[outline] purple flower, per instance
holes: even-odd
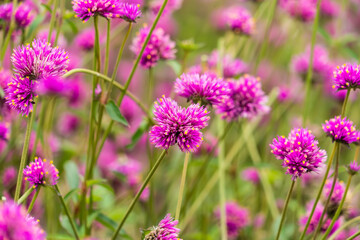
[[[9,167],[4,170],[2,178],[2,182],[3,186],[5,186],[9,187],[9,185],[13,183],[15,181],[17,174],[17,172],[15,168],[13,167]]]
[[[136,19],[140,18],[141,14],[142,14],[139,8],[141,6],[137,4],[121,3],[121,5],[120,18],[121,18],[128,22],[136,22]]]
[[[357,172],[360,170],[360,166],[356,161],[355,159],[354,161],[350,163],[347,167],[348,172],[350,175],[354,175],[358,173]]]
[[[312,172],[321,166],[321,164],[326,157],[326,152],[318,147],[318,142],[309,130],[305,129],[293,129],[289,134],[287,138],[283,136],[278,136],[278,139],[275,138],[270,146],[272,150],[271,151],[275,156],[278,159],[283,161],[282,165],[287,169],[285,174],[291,174],[294,181],[297,177],[301,177],[302,174]]]
[[[336,181],[333,192],[330,199],[331,203],[338,205],[340,202],[343,196],[345,191],[345,187],[343,182],[339,182],[337,179]],[[333,181],[327,180],[325,184],[324,191],[323,193],[327,200],[328,196],[329,197],[332,186]]]
[[[153,126],[149,133],[150,135],[150,142],[158,148],[168,149],[171,146],[177,144],[182,152],[195,152],[199,147],[203,140],[203,136],[200,130],[208,125],[209,116],[206,116],[210,113],[204,107],[193,104],[186,108],[182,108],[174,101],[164,96],[157,101],[159,102],[155,102],[154,111],[154,118],[158,125]]]
[[[54,76],[50,76],[46,78],[45,78],[40,81],[38,85],[37,92],[42,95],[62,96],[64,96],[67,94],[68,88],[68,83],[64,81],[65,80],[60,77]]]
[[[224,101],[216,105],[217,113],[222,114],[222,118],[226,119],[229,121],[235,121],[239,118],[247,118],[251,119],[259,115],[269,112],[270,108],[265,105],[267,101],[267,97],[261,88],[261,84],[259,79],[249,75],[246,75],[238,80],[228,80],[228,86],[230,90],[229,97]]]
[[[175,81],[175,92],[179,95],[188,99],[195,103],[199,102],[203,105],[215,105],[225,100],[229,91],[228,87],[226,82],[221,79],[215,77],[215,78],[207,74],[200,75],[198,74],[183,74]]]
[[[32,46],[29,44],[21,46],[14,50],[12,55],[11,60],[14,66],[14,71],[23,78],[28,77],[32,80],[38,80],[50,76],[61,76],[66,73],[69,61],[67,53],[63,50],[57,47],[53,48],[50,44],[43,40],[36,39],[32,42]]]
[[[35,99],[39,96],[36,93],[37,81],[32,80],[28,77],[21,77],[18,75],[14,75],[13,79],[8,83],[8,87],[5,90],[5,95],[6,103],[13,109],[17,110],[20,114],[28,116],[28,114],[32,112],[33,108],[33,104],[35,103]]]
[[[46,240],[46,234],[39,224],[38,221],[28,215],[26,210],[22,206],[10,201],[6,201],[4,202],[0,202],[0,235],[1,239],[12,240]]]
[[[61,118],[58,125],[58,131],[62,134],[66,136],[68,136],[74,133],[79,128],[80,124],[80,120],[77,116],[70,113],[65,113]]]
[[[121,13],[121,5],[119,1],[117,0],[73,0],[72,2],[73,6],[73,10],[77,14],[74,16],[79,18],[84,22],[88,21],[89,17],[93,17],[98,15],[106,18],[119,17]]]
[[[93,49],[95,40],[95,32],[93,28],[89,28],[84,30],[79,34],[78,34],[74,41],[76,45],[78,45],[81,49],[85,51],[89,51]]]
[[[251,182],[256,185],[260,182],[260,179],[258,171],[255,167],[250,167],[242,171],[242,176],[244,180]]]
[[[233,6],[226,10],[225,15],[225,20],[227,24],[231,29],[234,32],[238,34],[250,35],[254,32],[255,26],[255,22],[250,13],[248,10],[242,7],[238,6]]]
[[[140,63],[143,67],[148,68],[154,67],[161,58],[163,60],[174,59],[176,51],[175,46],[175,42],[171,41],[170,36],[166,34],[162,28],[156,28],[152,34],[150,39],[146,47],[141,59]],[[140,52],[143,44],[150,30],[150,29],[146,26],[140,30],[136,38],[134,39],[130,48],[137,56]]]
[[[309,22],[313,20],[315,16],[316,10],[316,2],[315,4],[313,0],[281,0],[279,4],[280,4],[280,7],[284,9],[287,13],[293,17],[305,22]]]
[[[249,218],[249,213],[247,209],[245,208],[240,207],[236,202],[227,202],[225,206],[226,215],[227,233],[230,239],[231,238],[235,238],[239,235],[239,231],[249,224],[250,219]],[[219,220],[220,218],[220,208],[215,209],[215,215]]]
[[[224,78],[234,78],[239,76],[247,71],[247,64],[242,61],[243,60],[233,58],[229,55],[227,54],[223,56],[222,62],[223,70],[223,74]],[[209,57],[208,62],[209,68],[216,72],[218,61],[219,56],[217,51],[213,51]]]
[[[312,234],[310,233],[314,232],[317,227],[321,217],[324,207],[320,204],[322,203],[318,203],[315,210],[310,222],[309,226],[306,232],[308,234]],[[310,202],[306,207],[307,211],[305,216],[301,218],[299,223],[301,227],[301,230],[303,230],[307,222],[311,212],[313,204],[313,202]],[[331,221],[331,217],[330,219],[326,213],[323,221],[323,225],[321,227],[321,233],[325,233],[330,225]],[[340,219],[335,222],[335,223],[332,229],[331,230],[329,235],[333,234],[339,227],[341,221]]]
[[[170,14],[175,11],[181,8],[181,6],[183,2],[183,0],[169,0],[164,10],[163,14]],[[153,14],[157,14],[159,11],[163,2],[162,0],[152,0],[150,4],[150,8],[153,13]]]
[[[336,17],[339,13],[339,9],[341,9],[339,5],[337,3],[330,0],[322,0],[320,7],[320,11],[322,16],[332,18],[332,17]],[[316,5],[316,1],[318,0],[313,0],[313,1]]]
[[[360,88],[360,75],[359,66],[355,64],[351,65],[352,64],[344,64],[340,67],[339,65],[337,68],[333,73],[334,75],[333,79],[334,83],[333,88],[335,88],[338,90],[350,89],[354,89]]]
[[[175,227],[178,223],[178,221],[173,219],[170,214],[167,214],[164,219],[163,218],[157,226],[150,229],[152,231],[145,236],[144,240],[155,240],[153,239],[160,240],[182,240],[178,238],[178,235],[180,231],[181,230]]]
[[[47,161],[46,159],[42,160],[41,158],[35,157],[35,161],[30,163],[26,168],[25,168],[23,173],[25,178],[24,179],[30,183],[35,188],[40,185],[56,185],[59,178],[59,172],[55,166],[53,165],[53,161]]]
[[[24,28],[28,26],[32,21],[33,20],[33,16],[31,15],[30,14],[32,10],[32,7],[29,5],[25,3],[21,3],[16,11],[15,16],[15,20],[19,28]]]
[[[359,140],[359,136],[352,121],[348,120],[345,116],[342,120],[341,116],[336,116],[336,117],[326,121],[325,124],[322,124],[323,131],[327,134],[327,136],[331,137],[333,141],[335,141],[348,145]]]

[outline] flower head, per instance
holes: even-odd
[[[25,168],[23,173],[26,181],[33,185],[34,189],[35,188],[40,185],[56,185],[59,178],[59,172],[55,166],[53,165],[53,161],[47,161],[46,159],[42,160],[41,158],[35,157],[35,161],[31,163]]]
[[[160,59],[164,60],[173,59],[175,58],[176,49],[175,48],[175,44],[165,32],[162,28],[156,28],[153,32],[143,54],[140,63],[143,67],[148,68],[154,67]],[[143,44],[150,30],[150,29],[146,26],[140,30],[137,36],[133,41],[131,49],[137,56],[140,52]]]
[[[136,22],[136,19],[140,18],[141,14],[142,14],[139,8],[141,6],[137,4],[121,3],[121,5],[120,18],[121,18],[128,22]]]
[[[0,233],[1,239],[15,240],[46,240],[46,234],[39,224],[38,221],[28,215],[26,211],[22,206],[10,201],[6,201],[4,202],[0,202]]]
[[[336,180],[335,184],[330,200],[332,204],[334,204],[338,205],[340,202],[343,196],[345,191],[345,187],[343,182],[338,182],[340,181]],[[327,199],[329,197],[331,190],[333,182],[333,181],[328,179],[325,184],[324,191],[324,195]]]
[[[334,141],[348,145],[359,140],[359,136],[352,121],[348,120],[345,116],[342,120],[341,115],[326,121],[325,124],[322,124],[323,131]]]
[[[360,170],[360,166],[354,159],[354,161],[350,163],[347,167],[348,172],[350,175],[354,175],[358,173],[357,172]]]
[[[281,2],[280,0],[280,5],[287,13],[293,17],[305,22],[308,22],[313,20],[315,16],[316,10],[316,2],[315,4],[313,0],[282,0]]]
[[[301,177],[302,174],[312,172],[321,166],[321,164],[326,157],[326,152],[318,147],[318,142],[309,130],[305,129],[295,129],[290,132],[287,138],[283,136],[274,139],[272,145],[270,143],[271,151],[276,157],[278,159],[283,161],[282,165],[287,169],[286,173],[292,175],[292,179],[296,180],[297,177]]]
[[[66,73],[69,61],[68,58],[68,54],[63,50],[57,47],[53,48],[50,43],[39,39],[35,39],[32,43],[32,45],[29,44],[21,46],[14,50],[12,55],[11,60],[14,66],[14,71],[23,78],[27,77],[31,80],[38,80],[50,76],[61,76]]]
[[[86,29],[77,35],[74,42],[83,50],[85,51],[89,51],[93,49],[95,41],[95,32],[93,28],[88,28],[90,29]]]
[[[261,86],[259,79],[249,75],[246,75],[238,80],[228,80],[228,86],[230,91],[226,100],[216,105],[218,113],[222,114],[222,118],[229,120],[229,121],[236,120],[239,118],[247,118],[251,119],[259,115],[267,113],[270,110],[268,106],[266,106],[267,98],[264,92],[262,91]]]
[[[248,10],[242,7],[238,6],[233,6],[227,10],[225,14],[225,18],[226,22],[233,32],[237,33],[238,34],[250,35],[254,32],[255,26],[255,22],[253,18]]]
[[[42,95],[65,96],[67,93],[68,87],[68,83],[64,81],[65,80],[60,77],[54,76],[50,76],[41,80],[39,83],[37,92]]]
[[[245,208],[240,207],[236,202],[227,202],[225,206],[226,215],[227,233],[230,238],[235,238],[239,235],[239,231],[249,224],[250,220],[249,219],[249,213],[247,209]],[[220,210],[219,208],[215,210],[215,215],[219,220],[220,218]]]
[[[206,105],[208,104],[213,105],[223,102],[229,92],[226,82],[221,79],[205,74],[201,75],[197,74],[183,74],[175,81],[175,92],[179,95],[188,99],[195,103],[200,102],[205,104],[201,105]]]
[[[158,226],[151,228],[149,233],[145,236],[144,240],[182,240],[178,238],[179,231],[181,230],[175,227],[178,223],[178,221],[173,219],[170,214],[167,214],[164,219],[162,219],[158,225]]]
[[[248,68],[246,63],[239,59],[235,59],[229,55],[225,54],[222,59],[223,73],[223,77],[226,78],[235,78],[246,72],[247,68]],[[213,51],[209,57],[208,62],[207,61],[209,68],[210,68],[214,71],[216,71],[219,55],[217,51]]]
[[[354,89],[360,88],[360,75],[359,66],[355,64],[354,65],[348,64],[343,64],[342,66],[338,66],[336,70],[332,73],[334,74],[333,79],[334,83],[333,88],[335,88],[338,90]]]
[[[120,2],[117,0],[74,0],[72,1],[73,7],[73,9],[76,14],[75,16],[79,18],[83,21],[85,22],[90,18],[98,15],[106,18],[119,17],[120,17],[121,10],[122,10]]]
[[[15,20],[19,28],[24,28],[28,26],[31,22],[33,20],[33,16],[31,15],[32,7],[29,5],[25,3],[21,3],[18,8],[15,14]]]
[[[258,171],[255,167],[250,167],[242,171],[242,175],[244,180],[251,182],[256,185],[257,184],[260,182],[260,179]]]
[[[20,114],[28,116],[28,114],[32,112],[34,103],[38,95],[36,94],[37,80],[32,80],[28,77],[22,77],[18,75],[14,75],[12,79],[8,84],[7,88],[5,90],[5,95],[6,103],[13,109],[17,110]]]
[[[182,108],[174,101],[163,96],[162,98],[158,99],[158,102],[155,101],[154,118],[157,122],[157,125],[153,126],[149,133],[150,135],[150,142],[158,148],[168,149],[171,146],[177,144],[182,151],[187,152],[195,152],[200,146],[203,140],[201,129],[202,129],[208,125],[209,116],[207,116],[209,112],[204,107],[194,104],[186,108]]]

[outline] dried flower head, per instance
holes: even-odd
[[[352,121],[348,120],[345,116],[342,120],[341,116],[338,116],[326,121],[325,124],[322,124],[323,131],[327,134],[327,136],[331,137],[333,141],[334,141],[348,145],[359,140],[359,136]]]
[[[209,115],[208,117],[209,112],[204,107],[194,104],[186,108],[182,108],[174,101],[164,96],[157,101],[156,103],[155,101],[154,118],[157,123],[150,131],[150,142],[158,148],[168,149],[171,146],[177,144],[182,151],[187,152],[195,152],[199,147],[203,140],[203,136],[200,130],[208,125]]]
[[[272,144],[270,144],[271,151],[276,157],[278,159],[283,161],[282,165],[287,169],[286,174],[292,175],[292,179],[295,180],[303,174],[315,171],[319,168],[326,157],[326,152],[318,147],[318,142],[309,130],[305,129],[293,129],[289,134],[287,138],[283,136],[274,139]]]
[[[47,161],[46,159],[42,160],[41,158],[35,157],[35,161],[30,163],[24,170],[23,175],[24,173],[25,180],[32,184],[34,188],[38,187],[40,185],[56,185],[59,178],[59,172],[55,166],[53,165],[53,161]]]

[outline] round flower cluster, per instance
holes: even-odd
[[[354,89],[360,88],[360,75],[359,66],[355,64],[351,65],[352,64],[343,64],[342,66],[338,66],[336,70],[332,73],[334,74],[333,79],[334,83],[333,88],[337,89],[338,90]]]
[[[159,102],[155,102],[154,111],[154,118],[157,123],[150,131],[150,142],[158,148],[168,149],[171,146],[177,144],[182,152],[195,152],[199,147],[203,140],[203,135],[200,130],[206,127],[210,118],[208,115],[209,113],[204,107],[193,104],[186,108],[182,108],[174,101],[164,96],[157,101]]]
[[[229,90],[225,81],[216,77],[206,74],[201,75],[197,74],[183,74],[175,81],[175,92],[180,96],[184,97],[193,102],[196,103],[200,102],[202,106],[203,105],[215,105],[219,103],[224,101],[227,97]]]
[[[238,80],[228,80],[228,86],[230,90],[227,100],[216,105],[217,113],[222,114],[222,118],[226,119],[229,121],[234,121],[240,118],[247,118],[251,119],[259,115],[267,113],[270,110],[268,106],[265,105],[267,101],[267,97],[261,88],[260,79],[249,75],[246,75]]]
[[[14,18],[15,19],[16,27],[19,28],[25,28],[30,25],[33,19],[33,15],[31,15],[32,8],[29,4],[25,3],[20,3],[20,4],[16,10]],[[9,27],[13,10],[13,3],[6,3],[1,5],[0,6],[0,19],[4,21],[6,25],[7,29]]]
[[[163,219],[159,222],[158,226],[152,228],[150,232],[145,236],[144,240],[151,240],[155,239],[168,240],[182,240],[178,238],[179,231],[181,230],[175,227],[178,223],[178,221],[173,219],[170,214],[167,214],[164,219]]]
[[[315,16],[316,10],[316,2],[315,4],[313,0],[281,0],[279,3],[280,7],[284,9],[287,13],[293,17],[305,22],[309,22],[313,20]]]
[[[348,172],[350,175],[354,175],[358,173],[357,172],[360,170],[360,166],[354,159],[354,161],[350,163],[347,167]]]
[[[305,129],[293,129],[289,134],[287,138],[283,136],[274,139],[272,145],[270,143],[271,151],[276,157],[278,159],[283,161],[282,165],[287,169],[285,173],[292,175],[292,179],[296,180],[297,177],[301,177],[302,174],[312,172],[319,168],[321,164],[326,158],[326,152],[318,147],[318,142],[309,130]]]
[[[0,238],[6,240],[46,240],[46,234],[39,224],[38,221],[28,215],[26,211],[22,206],[10,201],[6,201],[4,202],[0,202]]]
[[[330,199],[331,203],[335,204],[339,204],[343,196],[345,191],[345,187],[343,182],[340,182],[336,180],[334,188]],[[324,195],[326,199],[329,197],[331,190],[333,182],[332,180],[327,180],[325,184],[324,191]]]
[[[175,46],[175,42],[171,41],[170,36],[166,34],[162,28],[156,28],[153,32],[147,45],[141,58],[140,63],[143,67],[147,68],[151,68],[155,66],[157,62],[161,59],[163,60],[174,59],[176,51]],[[137,36],[134,40],[130,48],[136,55],[140,54],[143,44],[150,30],[146,25],[145,27],[140,30]]]
[[[242,7],[238,6],[233,6],[228,9],[225,14],[226,18],[225,19],[227,24],[231,29],[234,32],[238,34],[250,35],[254,32],[255,26],[255,22],[250,12],[246,9]]]
[[[240,207],[236,202],[227,202],[225,206],[226,215],[227,233],[229,238],[235,238],[239,235],[239,231],[248,225],[250,220],[249,219],[249,214],[247,209],[245,208]],[[219,220],[220,218],[220,210],[219,208],[215,210],[215,215]]]
[[[225,54],[222,59],[223,75],[224,78],[235,78],[240,76],[240,75],[245,73],[248,69],[248,68],[247,64],[240,59],[235,59],[230,56],[231,55]],[[215,72],[217,68],[219,55],[217,51],[213,51],[209,57],[207,62],[209,68],[214,70]]]
[[[35,161],[31,163],[24,169],[23,173],[25,178],[24,179],[33,185],[34,189],[40,185],[56,185],[59,178],[59,172],[57,168],[53,165],[53,161],[47,161],[46,159],[42,160],[41,158],[35,157]]]
[[[342,120],[341,116],[336,116],[336,117],[326,121],[325,124],[322,124],[323,131],[334,141],[348,145],[359,140],[359,134],[356,130],[354,124],[353,126],[353,122],[349,120],[345,117]]]

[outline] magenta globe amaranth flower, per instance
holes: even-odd
[[[315,16],[316,10],[316,2],[315,4],[313,0],[281,0],[279,3],[280,7],[284,9],[287,13],[293,17],[305,22],[308,22],[313,20]]]
[[[36,93],[37,83],[39,83],[35,80],[30,80],[29,76],[23,77],[18,75],[14,75],[12,79],[8,84],[7,88],[5,90],[5,96],[6,102],[11,108],[16,110],[19,113],[26,116],[33,111],[33,104],[35,104],[35,101],[38,96]]]
[[[332,73],[334,74],[333,79],[334,83],[333,88],[335,88],[338,90],[354,89],[360,88],[360,75],[359,66],[355,64],[351,65],[352,64],[343,64],[342,66],[338,66],[336,70]]]
[[[68,66],[69,61],[68,58],[68,54],[63,50],[58,47],[53,48],[50,43],[43,40],[35,39],[31,44],[23,45],[15,49],[11,57],[12,62],[14,67],[14,72],[23,77],[28,77],[32,80],[38,80],[50,76],[61,76],[66,73]]]
[[[0,239],[7,240],[46,240],[46,234],[39,224],[38,221],[28,215],[26,210],[22,206],[10,201],[6,201],[4,202],[0,202]]]
[[[159,222],[158,226],[152,228],[148,230],[149,232],[144,236],[144,240],[181,240],[178,236],[180,229],[176,228],[176,226],[178,223],[178,221],[173,219],[170,214],[167,214],[164,219],[163,219]]]
[[[229,89],[226,82],[221,79],[205,74],[201,75],[197,74],[183,74],[175,81],[175,92],[179,95],[188,99],[195,103],[199,102],[203,105],[215,105],[223,101],[227,98],[227,94],[229,93]]]
[[[121,18],[128,22],[136,22],[137,19],[140,18],[141,14],[142,14],[139,8],[141,6],[138,4],[133,4],[125,3],[121,3],[120,18]]]
[[[16,11],[15,16],[15,21],[18,27],[20,28],[24,28],[28,26],[32,22],[33,18],[32,14],[31,16],[32,7],[29,5],[25,3],[21,3]]]
[[[53,161],[49,161],[45,159],[43,161],[41,158],[35,157],[35,161],[30,163],[23,171],[24,177],[25,180],[32,184],[34,188],[38,187],[40,185],[56,185],[59,178],[59,172],[55,166],[53,165]]]
[[[238,77],[246,72],[248,68],[247,64],[240,59],[234,59],[231,55],[225,54],[222,59],[223,77],[226,78],[236,78]],[[219,55],[217,51],[213,51],[209,56],[207,63],[209,68],[213,71],[216,72],[218,63]]]
[[[182,108],[174,101],[164,96],[157,101],[159,102],[155,102],[154,111],[154,118],[157,123],[150,131],[150,142],[158,148],[168,149],[171,146],[177,144],[182,152],[195,152],[199,147],[203,140],[203,135],[200,130],[208,125],[209,115],[208,117],[209,112],[203,107],[196,104],[191,105],[187,108]]]
[[[352,121],[348,120],[345,116],[342,120],[341,115],[326,121],[325,124],[322,124],[323,131],[330,137],[332,138],[332,141],[334,141],[348,145],[359,140],[359,136]]]
[[[141,58],[140,64],[146,68],[150,68],[155,66],[157,62],[161,59],[163,60],[174,59],[176,51],[175,46],[175,42],[171,41],[170,36],[161,28],[156,28],[153,32],[147,45]],[[133,42],[130,48],[137,56],[140,53],[142,46],[150,30],[151,29],[146,26],[140,30],[136,38],[134,38]]]
[[[243,179],[252,183],[256,185],[259,184],[260,180],[260,178],[258,170],[254,167],[249,167],[242,171],[242,177]]]
[[[237,237],[242,229],[248,225],[250,221],[249,217],[249,213],[247,209],[239,206],[236,202],[227,202],[225,206],[226,215],[227,233],[229,237],[233,239]],[[220,219],[220,210],[219,208],[215,210],[215,215],[217,219]]]
[[[354,161],[350,163],[347,167],[348,172],[350,175],[354,175],[357,174],[360,169],[360,165],[354,160]]]
[[[345,186],[343,182],[338,182],[340,181],[336,180],[335,184],[330,200],[332,204],[334,204],[338,205],[340,202],[344,194],[345,190]],[[325,192],[323,192],[326,199],[329,197],[332,187],[333,181],[327,180],[325,184],[324,191]]]
[[[116,0],[74,0],[72,1],[73,7],[73,9],[76,14],[75,17],[77,17],[81,19],[81,20],[85,22],[91,17],[97,16],[98,15],[106,18],[119,17],[121,13],[122,8],[121,7],[120,1]]]
[[[251,119],[255,117],[269,112],[270,108],[266,105],[267,97],[261,88],[260,79],[249,75],[246,75],[238,80],[228,80],[228,86],[230,91],[226,100],[216,105],[217,113],[221,114],[223,118],[229,121],[235,121],[240,118],[246,118]]]
[[[234,32],[238,34],[250,35],[254,32],[255,26],[255,22],[252,16],[248,10],[242,7],[238,6],[233,6],[228,9],[225,14],[225,19],[227,24],[231,29]]]
[[[93,49],[95,41],[95,31],[93,28],[89,28],[82,31],[82,32],[78,34],[74,41],[74,45],[75,44],[85,51],[89,51]]]
[[[292,175],[292,179],[295,180],[303,174],[315,171],[319,168],[326,157],[326,152],[318,147],[318,142],[309,130],[305,129],[293,129],[289,134],[287,138],[283,136],[274,139],[272,145],[270,143],[271,151],[275,156],[278,159],[283,161],[282,165],[287,169],[286,174]]]

